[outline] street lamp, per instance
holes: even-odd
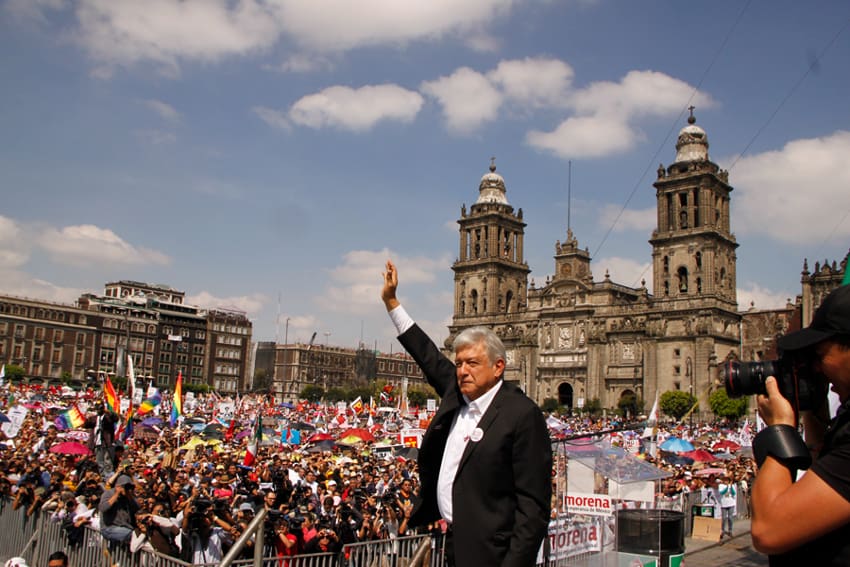
[[[692,401],[694,397],[694,379],[692,369],[692,362],[690,356],[686,360],[686,377],[689,381],[689,388]],[[693,411],[691,411],[689,420],[691,429],[693,429]]]

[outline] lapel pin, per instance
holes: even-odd
[[[471,433],[470,436],[470,440],[474,442],[479,442],[483,437],[483,432],[481,428],[476,427]]]

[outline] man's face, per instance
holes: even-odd
[[[67,562],[63,559],[53,559],[48,562],[48,567],[67,567]]]
[[[838,395],[841,402],[843,403],[850,399],[850,348],[843,345],[833,340],[826,340],[817,345],[815,349],[818,359],[815,364],[815,369],[824,375],[832,385],[832,390]]]
[[[462,347],[456,351],[455,358],[457,380],[461,393],[465,395],[471,400],[475,400],[485,393],[498,382],[504,370],[505,364],[504,360],[498,359],[494,364],[490,362],[483,343],[479,342],[478,344]]]

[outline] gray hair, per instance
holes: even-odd
[[[506,362],[506,350],[501,340],[491,328],[480,326],[466,328],[456,336],[452,344],[455,354],[459,349],[483,343],[491,366],[501,359]]]

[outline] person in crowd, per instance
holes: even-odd
[[[57,550],[50,554],[48,558],[48,562],[47,567],[68,567],[69,563],[69,559],[65,552],[61,550]]]
[[[99,471],[105,477],[113,473],[115,454],[115,426],[119,419],[115,413],[106,409],[103,403],[96,405],[96,416],[87,420],[86,424],[91,430],[89,437],[89,448],[94,452]]]
[[[730,475],[726,474],[717,485],[717,497],[721,510],[721,524],[722,528],[721,533],[721,540],[723,537],[730,538],[733,536],[733,529],[734,519],[737,508],[737,489],[736,484],[732,479]]]
[[[135,497],[135,487],[133,479],[122,473],[115,481],[115,487],[104,491],[101,496],[98,508],[101,516],[101,533],[105,539],[116,542],[129,542],[135,527],[136,515],[140,507]]]
[[[413,321],[397,299],[398,271],[392,262],[388,260],[383,279],[382,300],[399,334],[400,342],[421,368],[429,383],[441,397],[441,403],[422,440],[419,455],[421,498],[409,521],[414,526],[425,526],[443,517],[450,525],[446,545],[449,561],[460,567],[476,565],[528,566],[533,564],[548,527],[550,513],[552,456],[549,432],[539,407],[517,388],[504,382],[506,351],[501,341],[491,329],[479,327],[464,330],[453,340],[454,361],[449,360]]]
[[[795,370],[797,380],[806,382],[814,392],[823,391],[822,397],[814,399],[811,410],[802,412],[802,420],[806,433],[806,443],[797,432],[797,408],[781,394],[776,377],[768,377],[765,382],[766,395],[758,395],[759,412],[767,427],[757,434],[752,447],[760,468],[752,488],[752,539],[757,550],[770,554],[770,565],[812,565],[827,566],[850,565],[850,410],[850,284],[834,290],[824,298],[807,328],[780,337],[778,345],[783,357],[794,355],[796,360],[805,362]],[[825,381],[831,384],[841,403],[835,418],[824,427],[827,409]],[[811,467],[796,481],[797,470],[807,466],[814,458]]]

